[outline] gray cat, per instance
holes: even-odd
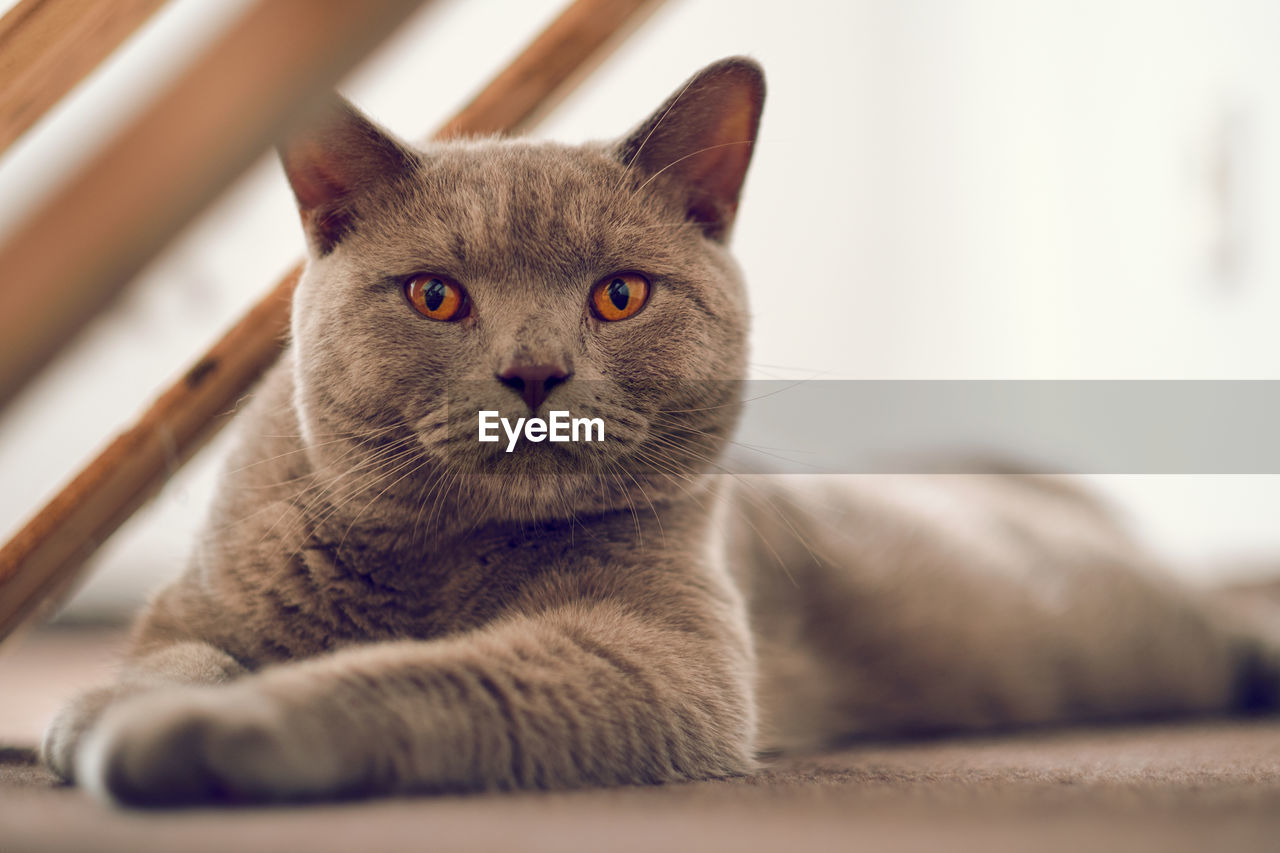
[[[1030,477],[731,478],[715,475],[717,455],[733,430],[746,358],[748,310],[740,274],[726,249],[764,100],[762,71],[736,57],[705,68],[621,142],[582,146],[489,138],[409,148],[339,101],[281,151],[309,242],[309,265],[296,293],[290,346],[239,420],[239,442],[187,574],[158,595],[140,621],[118,683],[83,695],[56,717],[42,747],[49,767],[109,800],[130,804],[261,801],[403,792],[655,783],[748,773],[766,750],[812,748],[848,736],[962,730],[1161,713],[1219,712],[1274,700],[1275,669],[1258,634],[1157,575],[1144,555],[1091,499],[1058,480]],[[490,410],[513,420],[554,410],[602,421],[601,442],[478,442],[476,413]]]

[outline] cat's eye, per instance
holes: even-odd
[[[650,284],[646,278],[638,273],[627,272],[614,274],[599,281],[593,286],[590,299],[593,310],[598,317],[607,321],[617,321],[626,319],[636,314],[645,304],[649,296]]]
[[[412,306],[422,315],[432,319],[444,321],[459,320],[466,316],[469,307],[466,292],[459,284],[446,277],[432,274],[416,275],[406,281],[404,287],[405,295]]]

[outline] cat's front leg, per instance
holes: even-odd
[[[171,688],[139,695],[111,706],[83,741],[76,755],[77,775],[82,785],[102,799],[137,805],[161,806],[219,801],[255,801],[299,798],[328,790],[341,768],[332,765],[337,755],[325,746],[325,731],[307,727],[313,720],[305,713],[291,714],[268,694],[247,683],[222,687]]]
[[[146,805],[221,800],[266,801],[413,791],[575,787],[713,777],[742,772],[752,765],[753,718],[745,662],[724,639],[655,627],[619,610],[583,610],[517,620],[457,639],[373,645],[268,670],[222,688],[181,690],[141,697],[110,710],[81,751],[81,769],[91,790],[118,802]]]
[[[124,667],[115,683],[83,692],[61,708],[46,730],[41,747],[42,759],[49,768],[67,782],[76,779],[75,756],[81,742],[109,707],[130,697],[167,687],[220,684],[244,674],[246,670],[228,654],[206,643],[187,641],[172,644],[132,660]]]

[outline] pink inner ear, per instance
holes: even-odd
[[[704,236],[723,243],[732,227],[741,190],[751,159],[764,96],[764,80],[758,67],[747,59],[731,58],[704,68],[679,90],[624,142],[624,162],[639,169],[649,182],[661,175],[671,191],[683,191],[686,215],[700,224]]]
[[[349,188],[343,179],[330,151],[311,140],[297,142],[289,148],[284,158],[285,168],[294,193],[302,210],[310,210],[332,202],[346,194]]]
[[[690,183],[695,184],[706,193],[731,206],[735,203],[750,163],[754,133],[755,109],[751,99],[742,90],[734,88],[732,106],[724,110],[705,136],[705,147],[709,149],[691,158],[684,171]]]

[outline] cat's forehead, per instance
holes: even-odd
[[[458,199],[455,190],[466,189],[480,201],[489,191],[496,192],[500,190],[542,194],[553,192],[584,194],[605,198],[619,191],[618,181],[628,171],[601,145],[576,146],[523,139],[488,139],[445,143],[423,149],[421,175],[426,191],[439,191]]]
[[[574,147],[550,143],[492,140],[439,146],[424,150],[420,167],[408,185],[403,188],[395,224],[380,236],[396,244],[391,251],[410,254],[420,264],[446,265],[446,272],[501,276],[511,273],[513,265],[589,275],[597,266],[676,263],[676,243],[669,238],[683,229],[679,211],[654,192],[638,191],[637,179],[602,146]]]

